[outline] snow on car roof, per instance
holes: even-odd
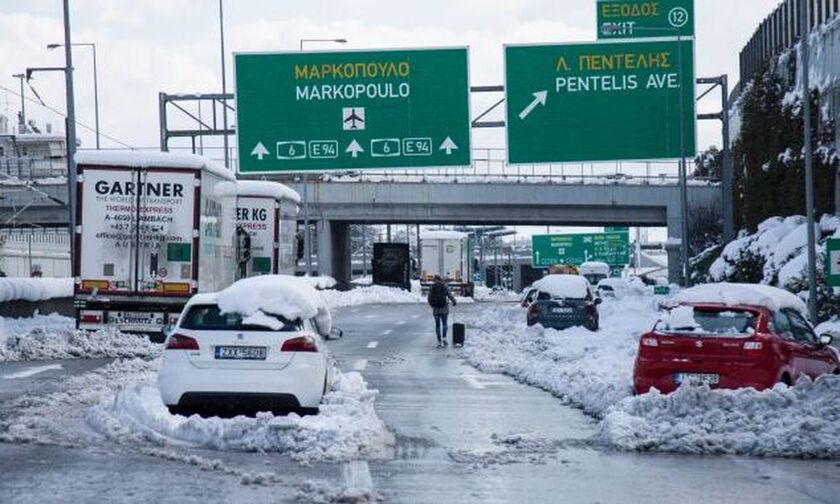
[[[250,317],[261,313],[281,316],[288,320],[304,319],[314,319],[319,332],[323,335],[329,334],[332,327],[332,319],[328,307],[309,281],[296,277],[285,275],[265,275],[240,280],[215,295],[217,304],[223,313],[239,313],[244,317]]]
[[[609,270],[610,266],[604,262],[596,261],[589,261],[582,263],[579,269],[605,269]]]
[[[544,277],[533,284],[533,286],[543,292],[547,293],[553,297],[582,299],[587,297],[589,284],[585,278],[577,275],[556,274]]]
[[[263,197],[278,200],[290,200],[299,205],[301,201],[300,195],[296,191],[285,185],[279,182],[255,180],[239,180],[234,183],[227,183],[218,185],[216,191],[221,196]]]
[[[673,300],[678,303],[711,304],[722,304],[728,306],[744,305],[749,306],[760,306],[775,311],[785,308],[795,309],[802,313],[806,313],[806,305],[800,298],[788,291],[767,285],[758,284],[728,283],[724,282],[700,285],[681,291],[674,296]]]
[[[421,240],[426,239],[432,240],[435,239],[449,239],[458,240],[467,238],[469,236],[465,233],[448,230],[430,230],[428,231],[424,231],[420,233]]]
[[[83,151],[76,153],[74,158],[77,164],[84,165],[111,166],[121,166],[143,168],[184,168],[204,170],[229,180],[236,180],[233,171],[203,156],[186,153],[175,153],[156,151],[117,151]]]

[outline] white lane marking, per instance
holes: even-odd
[[[377,318],[378,316],[378,314],[368,314],[364,316],[364,318],[369,319]]]
[[[369,343],[368,342],[367,348],[370,349],[375,349],[378,345],[378,341],[373,341]]]
[[[3,379],[18,379],[30,377],[47,371],[54,370],[59,370],[63,369],[62,364],[53,364],[49,365],[31,367],[19,372],[6,375],[3,376]]]
[[[412,319],[416,319],[420,317],[422,315],[418,314],[415,314],[411,316]]]
[[[373,484],[368,463],[364,461],[352,461],[342,465],[342,474],[343,486],[348,489],[359,490],[373,490]]]
[[[354,362],[351,368],[355,371],[361,372],[365,370],[368,362],[367,359],[359,359]]]
[[[383,331],[382,335],[385,336],[386,336],[392,333],[393,331],[393,329],[388,329],[384,331]]]
[[[475,376],[469,375],[461,375],[461,378],[471,387],[477,389],[484,389],[485,385],[480,382]]]
[[[361,310],[359,308],[355,308],[350,310],[351,313],[357,313]]]
[[[405,320],[401,320],[395,323],[397,324],[394,325],[400,326],[405,324],[406,322]]]

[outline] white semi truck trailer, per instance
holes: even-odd
[[[470,296],[474,293],[473,272],[473,246],[468,234],[449,230],[424,231],[420,235],[421,248],[420,267],[420,278],[422,290],[426,291],[434,281],[434,277],[438,275],[447,283],[453,292],[466,296]]]
[[[236,198],[219,189],[224,184],[236,183],[233,172],[203,157],[187,154],[98,151],[77,153],[77,228],[74,235],[78,253],[73,269],[78,327],[84,329],[112,327],[129,332],[158,333],[165,326],[175,321],[186,301],[195,293],[221,290],[234,282],[236,269]]]
[[[237,279],[266,274],[283,274],[294,275],[297,256],[296,228],[300,197],[296,191],[281,183],[266,181],[241,180],[235,183],[226,183],[219,186],[218,193],[236,199]]]

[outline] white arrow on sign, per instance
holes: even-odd
[[[446,155],[451,155],[452,151],[458,149],[458,147],[451,138],[447,136],[438,149],[446,151]]]
[[[263,142],[258,142],[252,151],[251,151],[250,155],[255,156],[261,161],[263,160],[263,157],[269,154],[269,152],[266,147],[261,143]]]
[[[365,151],[355,139],[350,143],[345,152],[350,153],[353,158],[357,158],[358,154]]]
[[[519,119],[523,120],[539,105],[545,105],[547,100],[547,90],[537,92],[533,93],[534,99],[519,115]]]

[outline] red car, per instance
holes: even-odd
[[[713,388],[732,388],[751,387],[761,391],[778,383],[793,384],[804,374],[813,378],[826,373],[840,374],[840,358],[836,349],[830,346],[833,336],[826,334],[818,337],[811,326],[798,310],[790,308],[774,310],[764,306],[684,303],[671,310],[670,315],[659,321],[652,331],[641,337],[634,370],[634,391],[642,395],[654,388],[664,393],[673,392],[681,383],[706,384]]]

